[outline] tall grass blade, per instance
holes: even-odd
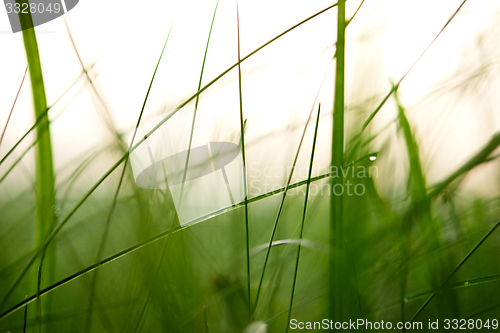
[[[344,183],[343,173],[340,173],[339,177],[333,177],[330,198],[330,209],[331,215],[330,238],[329,273],[329,309],[331,318],[335,321],[340,321],[343,319],[342,308],[346,283],[343,278],[343,274],[347,271],[344,264],[343,233],[343,195],[335,195],[335,189],[339,184],[343,189]],[[337,33],[336,67],[335,78],[334,105],[333,122],[332,145],[332,160],[331,164],[332,168],[338,170],[344,166],[344,104],[345,36],[346,21],[345,16],[345,0],[338,0]]]
[[[311,179],[315,148],[319,124],[320,114],[320,110],[321,104],[319,104],[317,117],[311,152],[311,156],[310,160],[305,196],[304,201],[304,205],[301,224],[299,236],[299,240],[302,241],[306,214],[307,210],[307,206]],[[289,325],[291,318],[297,277],[301,248],[301,243],[299,242],[298,246],[294,272],[290,300],[290,304],[288,314],[288,318],[286,324],[286,333],[289,329]]]
[[[289,189],[292,189],[292,186],[290,185],[297,162],[298,158],[302,145],[304,139],[306,134],[307,128],[312,117],[312,115],[324,82],[328,73],[331,63],[329,63],[318,89],[307,120],[304,126],[302,134],[290,171],[290,173],[285,186],[282,190],[274,191],[273,195],[277,193],[284,192],[283,193],[273,227],[268,247],[266,253],[264,261],[263,268],[260,279],[257,291],[256,298],[253,309],[253,313],[255,316],[255,311],[257,307],[260,295],[270,253],[281,214],[287,194]],[[259,200],[268,196],[265,193],[264,196],[259,196],[252,199],[252,202]],[[307,183],[306,179],[303,184]]]
[[[182,188],[185,182],[187,173],[190,155],[191,151],[192,141],[194,133],[195,124],[197,112],[199,101],[199,95],[197,95],[195,101],[195,105],[192,123],[186,158],[182,181]],[[198,86],[197,90],[200,90],[202,83],[203,76],[210,40],[213,27],[218,6],[219,0],[217,0],[214,11],[210,27],[206,46],[202,64]],[[180,197],[182,198],[182,193]]]
[[[240,125],[240,135],[243,166],[243,179],[244,201],[245,226],[246,250],[247,286],[247,297],[249,320],[252,314],[251,297],[251,289],[250,284],[251,280],[250,271],[251,264],[250,263],[250,247],[248,213],[248,200],[246,162],[245,148],[244,127],[242,92],[241,60],[240,47],[240,32],[239,9],[239,4],[237,0],[236,6],[238,47],[237,51],[238,55],[238,77],[239,99]]]
[[[36,245],[40,246],[54,228],[56,221],[56,217],[54,213],[56,203],[55,192],[55,181],[53,165],[52,149],[50,129],[50,122],[47,115],[41,116],[47,108],[47,104],[43,77],[37,41],[31,16],[29,12],[25,15],[19,15],[27,58],[31,81],[33,95],[35,114],[35,118],[42,117],[41,121],[37,126],[37,139],[38,143],[36,152],[35,163],[35,171],[36,175],[35,184],[36,206],[37,215],[36,238]],[[44,277],[50,285],[52,283],[55,269],[55,248],[53,247],[45,256],[46,264]],[[50,299],[46,299],[46,306],[50,308]],[[38,310],[39,316],[41,313],[41,303],[39,302]],[[41,270],[38,279],[38,286],[41,282]],[[26,0],[18,2],[24,4],[29,4]]]
[[[111,207],[106,222],[102,238],[99,247],[97,255],[97,261],[101,260],[108,237],[112,218],[118,198],[119,193],[123,183],[124,176],[126,172],[127,164],[129,155],[125,155],[128,157],[124,160],[124,164],[116,190],[113,199]],[[158,60],[154,72],[150,81],[150,84],[143,103],[132,138],[129,149],[132,146],[139,127],[149,95],[152,86],[159,66],[169,39],[173,24],[170,28]],[[86,332],[90,332],[92,321],[92,316],[94,300],[95,287],[97,279],[97,270],[93,277],[90,285],[89,306],[87,311]],[[98,94],[87,72],[85,72],[89,81],[94,89],[95,93]],[[110,126],[114,129],[113,125]]]

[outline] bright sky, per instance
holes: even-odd
[[[169,112],[196,91],[207,37],[216,1],[114,1],[80,0],[78,6],[67,14],[66,18],[85,66],[97,63],[90,72],[120,131],[130,133],[137,119],[154,69],[170,26],[172,31],[145,110],[146,119]],[[249,142],[306,119],[333,52],[332,44],[335,38],[335,10],[330,10],[292,32],[243,63],[244,112],[248,122],[247,137]],[[372,95],[389,91],[390,80],[397,81],[418,57],[443,26],[462,1],[408,0],[367,0],[348,29],[347,42],[347,102],[358,102]],[[477,40],[478,36],[499,22],[500,1],[494,0],[469,0],[459,14],[408,77],[401,88],[401,99],[409,106],[418,105],[429,89],[455,72]],[[56,168],[60,168],[83,152],[110,141],[100,114],[104,110],[85,82],[81,80],[50,113]],[[242,0],[239,5],[242,56],[303,19],[330,5],[329,1],[268,1]],[[80,74],[81,68],[73,50],[62,17],[36,28],[49,106],[53,103]],[[237,73],[233,70],[204,94],[200,101],[199,115],[211,123],[205,134],[209,136],[226,136],[228,140],[238,136],[239,127]],[[6,11],[0,10],[0,125],[2,130],[26,67],[26,60],[21,33],[11,34]],[[203,84],[208,82],[237,61],[236,1],[220,0],[207,58]],[[0,151],[2,157],[34,122],[30,87],[27,81],[22,90]],[[296,146],[299,136],[282,135],[249,152],[251,159],[274,162],[284,158],[290,159],[294,149],[276,150],[270,148],[286,145]],[[487,132],[482,130],[484,122],[474,109],[458,117],[466,127],[471,119],[476,122],[470,135],[481,134],[458,151],[457,165],[490,136],[500,125],[497,117]],[[329,161],[331,121],[327,120],[321,124],[317,163],[327,165]],[[331,66],[319,98],[326,119],[332,104],[333,66]],[[427,117],[428,109],[410,116],[421,134],[428,125],[432,131],[434,119]],[[455,136],[440,150],[423,142],[430,154],[445,154],[460,138],[460,134],[451,132]],[[392,108],[383,108],[375,123],[381,126],[394,117]],[[346,10],[350,17],[361,0],[350,0]],[[435,169],[435,178],[439,179],[451,166]],[[32,158],[28,156],[22,165],[32,171]],[[7,170],[7,165],[1,165],[1,175]],[[26,147],[32,142],[33,137],[22,144]]]

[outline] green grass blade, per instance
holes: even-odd
[[[307,206],[310,186],[315,149],[320,117],[320,110],[321,104],[319,104],[317,117],[311,152],[311,156],[310,160],[305,196],[304,201],[304,205],[301,224],[299,236],[299,240],[302,241],[306,214],[307,210]],[[290,303],[287,322],[286,323],[286,332],[288,332],[289,327],[289,323],[291,319],[291,316],[293,305],[297,276],[301,249],[301,243],[299,243],[298,246],[293,279],[290,299]]]
[[[237,24],[238,50],[237,49],[238,57],[238,77],[239,99],[240,127],[240,136],[243,166],[243,170],[244,204],[245,226],[246,250],[247,286],[247,297],[249,320],[252,314],[251,297],[251,291],[250,284],[251,280],[250,271],[251,264],[250,263],[250,247],[249,234],[248,211],[248,202],[247,179],[246,165],[245,146],[243,107],[242,94],[242,84],[241,65],[240,42],[240,34],[239,11],[238,0],[236,4]]]
[[[37,139],[38,143],[35,156],[35,171],[36,175],[35,186],[37,221],[36,232],[37,230],[36,241],[37,247],[41,245],[53,229],[56,223],[56,218],[54,211],[56,203],[55,192],[55,179],[53,166],[52,147],[50,129],[50,122],[47,115],[41,116],[47,110],[47,104],[43,77],[40,58],[37,41],[30,11],[24,15],[19,15],[30,74],[34,104],[35,114],[36,118],[41,117],[41,121],[37,126]],[[48,253],[44,256],[46,261],[43,279],[47,280],[50,285],[53,281],[55,266],[55,249],[53,246]],[[39,296],[39,292],[42,276],[42,272],[40,268],[38,278],[37,296]],[[38,305],[38,313],[41,314],[41,304],[39,300]],[[26,0],[16,2],[19,4],[29,4]],[[47,299],[45,304],[50,308],[50,299]],[[43,260],[44,259],[40,259],[40,267]]]
[[[330,288],[329,299],[329,311],[331,318],[335,321],[340,321],[343,319],[342,308],[345,284],[343,274],[346,270],[343,260],[343,195],[335,196],[335,187],[338,185],[342,186],[344,181],[342,171],[338,177],[333,177],[330,198],[330,210],[331,214],[330,239],[329,270],[329,284]],[[337,33],[336,67],[335,78],[334,105],[333,123],[332,144],[332,160],[331,164],[332,168],[338,170],[344,166],[344,117],[345,47],[345,30],[346,26],[345,13],[345,0],[338,0]]]
[[[254,303],[253,312],[254,315],[256,310],[261,292],[263,282],[270,253],[279,221],[286,197],[288,190],[292,189],[290,184],[297,162],[303,141],[304,140],[308,125],[312,117],[312,115],[324,82],[328,73],[331,63],[330,63],[327,68],[324,76],[319,87],[310,111],[308,118],[304,127],[303,131],[291,168],[290,173],[285,186],[282,190],[272,194],[275,194],[283,192],[283,193],[273,227],[269,243],[264,261],[263,268],[260,279],[256,295],[256,299]],[[251,199],[249,202],[254,202],[260,199],[267,197],[266,193],[264,195]],[[307,183],[306,179],[303,184]]]
[[[127,164],[129,155],[125,155],[128,157],[124,160],[124,164],[116,190],[113,199],[110,211],[109,211],[104,230],[97,254],[97,261],[99,261],[102,257],[109,233],[112,217],[115,210],[119,194],[127,168]],[[151,79],[148,90],[145,97],[142,108],[139,114],[137,122],[129,148],[133,145],[134,140],[140,124],[149,95],[151,89],[158,69],[166,47],[168,42],[173,25],[172,23],[164,44]],[[92,320],[92,315],[94,300],[95,287],[97,280],[97,270],[93,276],[90,286],[89,301],[86,324],[86,332],[90,332]],[[94,89],[95,88],[88,74],[86,73],[89,81]],[[95,93],[98,94],[96,89]],[[113,125],[110,126],[114,129]]]
[[[193,137],[197,112],[199,101],[199,94],[196,97],[192,123],[191,125],[191,129],[186,158],[183,176],[182,181],[182,186],[184,185],[186,178],[188,167],[191,150],[192,142]],[[207,40],[207,42],[203,59],[200,75],[198,86],[197,90],[200,90],[202,83],[203,76],[210,40],[213,27],[218,6],[219,0],[217,0],[212,19]],[[181,192],[182,194],[182,189]]]

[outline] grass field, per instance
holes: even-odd
[[[500,185],[499,170],[500,120],[498,116],[500,8],[495,2],[451,1],[434,9],[432,1],[402,3],[389,0],[299,4],[287,16],[286,3],[266,3],[211,1],[159,19],[154,14],[129,30],[128,14],[147,16],[143,9],[118,9],[116,16],[96,12],[94,21],[87,19],[99,4],[83,0],[74,10],[55,22],[11,36],[0,34],[0,43],[12,48],[12,55],[2,55],[0,90],[0,230],[0,332],[285,332],[299,330],[320,331],[325,318],[332,325],[362,320],[361,331],[407,331],[434,328],[445,330],[497,331],[500,318]],[[206,144],[210,182],[196,184],[187,170],[198,146]],[[238,150],[237,163],[218,172],[214,142],[232,143]],[[173,184],[166,157],[177,148],[188,151],[180,185]],[[157,161],[160,183],[149,189],[138,187],[138,174]],[[416,14],[427,13],[429,22],[415,28]]]

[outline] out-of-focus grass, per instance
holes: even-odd
[[[0,204],[0,282],[0,330],[14,332],[25,331],[70,332],[242,332],[251,325],[261,331],[264,324],[269,332],[284,332],[289,318],[305,321],[319,321],[324,318],[365,319],[372,321],[422,321],[451,318],[498,319],[500,274],[496,259],[500,250],[498,233],[499,197],[471,197],[459,191],[460,181],[479,166],[492,161],[500,140],[497,133],[470,158],[436,185],[428,185],[420,138],[399,95],[400,84],[409,71],[393,87],[375,110],[361,107],[353,111],[366,116],[361,125],[344,128],[343,74],[344,50],[343,31],[351,21],[339,19],[335,103],[333,131],[333,166],[348,168],[391,167],[399,162],[390,156],[395,141],[402,147],[406,174],[394,197],[383,196],[380,190],[384,182],[394,182],[391,177],[378,177],[378,172],[364,178],[350,172],[338,178],[334,172],[312,176],[313,156],[320,123],[319,111],[314,134],[308,126],[311,116],[306,120],[299,147],[282,147],[295,153],[292,163],[294,168],[300,153],[310,156],[308,177],[296,183],[292,182],[293,167],[285,177],[285,186],[277,190],[248,198],[234,207],[180,228],[176,223],[176,214],[172,199],[166,191],[138,189],[127,163],[128,155],[119,144],[98,147],[64,170],[68,176],[58,181],[57,200],[62,218],[54,230],[36,244],[35,211],[48,206],[36,204],[29,190]],[[274,38],[247,55],[206,85],[202,86],[203,64],[197,91],[173,112],[181,112],[192,100],[197,104],[202,93],[234,68],[238,68],[240,144],[244,152],[246,120],[242,101],[245,93],[245,82],[241,75],[241,66],[244,61],[280,37],[336,5],[332,5]],[[379,146],[376,141],[382,134],[368,136],[369,124],[393,94],[397,110],[395,140]],[[54,278],[41,278],[40,300],[51,297],[51,307],[41,313],[36,311],[37,273],[36,261],[47,246],[55,251]],[[327,196],[333,184],[348,183],[363,185],[364,195]],[[46,106],[38,110],[36,127],[48,125]],[[88,184],[95,170],[102,170],[101,164],[109,171],[100,171],[97,183]],[[304,138],[313,138],[312,151],[302,144]],[[336,207],[333,216],[339,228],[332,228],[332,204]],[[33,81],[34,94],[44,86]],[[337,13],[345,18],[343,0]],[[39,137],[35,144],[39,150],[45,144]],[[142,144],[146,139],[138,136],[133,145]],[[330,265],[340,247],[341,256]],[[28,58],[37,55],[28,49]],[[311,114],[319,101],[314,99]],[[114,173],[123,164],[122,173]],[[445,24],[444,30],[458,11]],[[187,127],[194,128],[194,119]],[[139,114],[139,125],[144,107]]]

